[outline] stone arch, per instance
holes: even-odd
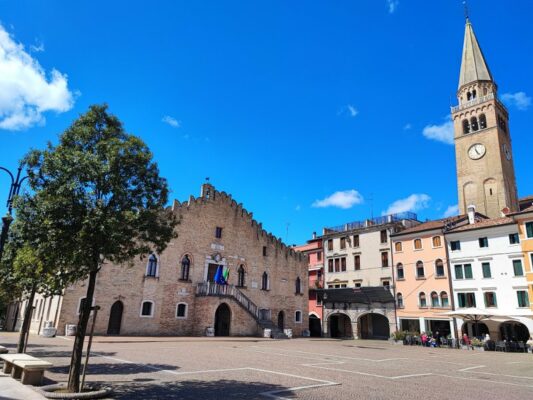
[[[215,336],[229,336],[231,331],[231,309],[227,303],[221,303],[217,308],[215,312],[214,324],[215,330]]]
[[[320,318],[317,313],[313,312],[309,312],[309,326],[310,336],[313,337],[321,337],[322,333],[321,319]]]
[[[334,312],[328,316],[327,322],[329,330],[330,337],[335,338],[353,338],[352,323],[351,319],[347,313],[341,312]]]
[[[365,313],[359,316],[357,323],[358,327],[359,338],[364,339],[375,339],[388,340],[390,336],[390,322],[388,318],[383,314],[379,312],[368,312],[370,313]]]

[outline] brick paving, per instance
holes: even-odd
[[[96,337],[93,343],[94,354],[88,370],[87,381],[107,384],[114,387],[114,399],[264,399],[268,398],[281,399],[451,399],[518,400],[533,399],[533,354],[483,352],[449,349],[434,349],[393,345],[383,341],[312,339],[275,340],[256,338],[141,337]],[[47,374],[48,380],[66,381],[72,340],[60,337],[50,339],[30,336],[28,352],[51,362],[55,365]],[[11,349],[15,346],[17,335],[13,333],[0,333],[0,343]]]

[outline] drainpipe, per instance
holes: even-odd
[[[394,268],[395,262],[394,264],[393,241],[389,233],[390,250],[391,258],[391,269],[393,286],[394,306],[394,315],[396,326],[396,330],[399,331],[399,322],[397,314],[396,290],[395,279]]]
[[[450,260],[448,247],[448,243],[443,227],[442,231],[444,240],[446,254],[448,278],[449,285],[450,291],[450,303],[453,311],[455,309],[455,298],[454,294],[453,287],[451,272]],[[457,322],[455,317],[452,318],[453,323],[453,327],[456,339],[457,340],[461,338],[458,335],[458,331]]]

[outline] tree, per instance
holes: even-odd
[[[141,139],[125,132],[121,122],[107,111],[107,105],[93,105],[82,115],[61,135],[56,147],[49,143],[46,150],[29,152],[25,160],[28,166],[30,183],[35,193],[35,199],[42,211],[42,224],[38,229],[49,255],[61,268],[61,275],[67,282],[88,279],[86,299],[83,303],[77,327],[69,373],[68,389],[72,392],[78,392],[83,348],[95,287],[97,272],[108,262],[118,264],[131,264],[136,257],[154,252],[162,252],[175,234],[174,230],[177,220],[171,210],[165,207],[168,200],[168,189],[166,180],[160,177],[157,166],[152,160],[152,154]]]
[[[46,252],[41,252],[42,248],[34,227],[39,226],[39,211],[31,196],[26,194],[15,199],[15,208],[17,212],[17,217],[9,234],[5,255],[2,260],[0,275],[0,282],[3,288],[8,288],[11,300],[16,298],[20,299],[26,297],[28,306],[26,307],[20,332],[17,353],[24,352],[32,316],[34,298],[36,293],[41,293],[46,296],[60,294],[64,285],[58,272],[58,265],[49,261]]]

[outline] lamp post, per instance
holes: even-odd
[[[13,201],[14,197],[19,194],[22,182],[29,176],[26,176],[21,179],[20,176],[22,171],[23,165],[20,165],[17,170],[16,176],[9,170],[5,168],[0,166],[0,170],[4,171],[10,176],[11,182],[7,201],[6,206],[8,210],[6,214],[2,219],[2,227],[0,237],[0,260],[2,259],[4,247],[7,237],[10,225],[13,220],[12,213]]]

